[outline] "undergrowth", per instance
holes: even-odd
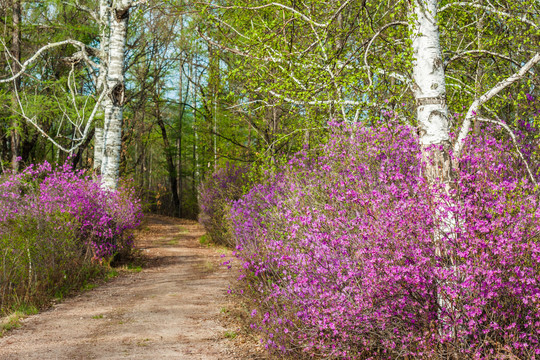
[[[133,239],[132,230],[139,224],[143,213],[129,186],[123,185],[116,191],[101,189],[99,182],[79,171],[74,170],[67,164],[54,168],[48,163],[30,166],[17,174],[7,174],[0,178],[0,314],[12,313],[14,307],[24,304],[41,307],[54,298],[61,299],[72,291],[82,288],[96,278],[108,276],[111,272],[109,264],[119,258],[131,256]]]

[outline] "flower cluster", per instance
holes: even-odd
[[[515,156],[511,142],[499,140],[488,132],[469,139],[450,185],[428,183],[424,176],[426,168],[416,136],[410,128],[393,123],[377,128],[362,128],[334,124],[330,141],[315,154],[300,153],[275,175],[253,189],[233,205],[231,215],[237,246],[236,255],[241,263],[238,291],[253,300],[253,328],[265,334],[267,348],[289,356],[346,359],[382,358],[483,359],[510,357],[524,359],[540,359],[540,200],[519,156]]]
[[[121,251],[129,251],[132,241],[129,231],[139,225],[142,216],[141,205],[135,198],[129,186],[121,186],[119,190],[111,191],[101,188],[99,182],[95,181],[90,177],[85,175],[83,170],[76,171],[67,163],[54,169],[48,162],[36,165],[31,165],[19,173],[6,176],[0,180],[0,232],[9,230],[10,221],[32,213],[50,214],[59,213],[68,213],[73,219],[72,224],[75,228],[80,244],[90,250],[94,259],[100,260],[110,257],[115,253]]]

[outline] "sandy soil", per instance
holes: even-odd
[[[230,348],[231,341],[225,335],[227,330],[219,322],[220,310],[227,306],[226,295],[230,274],[225,267],[219,265],[223,260],[216,249],[201,247],[198,240],[204,232],[198,224],[191,221],[158,216],[148,216],[145,229],[138,234],[137,245],[150,260],[142,272],[121,276],[101,286],[58,304],[47,311],[23,320],[23,326],[0,339],[0,359],[70,359],[194,359],[240,359]]]

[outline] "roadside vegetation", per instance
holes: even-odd
[[[8,314],[22,307],[39,307],[47,304],[50,299],[61,298],[72,290],[86,287],[92,279],[110,274],[109,265],[113,259],[131,255],[133,242],[132,231],[140,223],[142,216],[141,207],[128,184],[121,185],[118,190],[106,190],[82,170],[73,170],[68,163],[55,167],[46,162],[29,166],[17,174],[6,174],[0,177],[0,314]]]
[[[522,162],[500,128],[485,126],[479,135],[468,138],[450,189],[425,181],[425,166],[415,132],[390,117],[386,124],[367,128],[333,123],[327,145],[300,152],[276,171],[262,171],[258,181],[237,201],[222,189],[230,178],[230,189],[236,189],[245,181],[229,175],[229,167],[218,172],[207,183],[221,183],[218,197],[215,188],[202,186],[201,199],[214,199],[200,208],[208,214],[220,214],[217,220],[205,222],[212,234],[230,234],[225,243],[234,243],[238,262],[238,281],[231,290],[250,308],[250,326],[262,339],[270,353],[285,358],[365,359],[370,358],[459,359],[532,359],[539,356],[540,296],[540,228],[539,197]],[[534,148],[534,135],[538,130],[522,123],[523,131],[518,132],[519,145],[531,163],[537,164]]]

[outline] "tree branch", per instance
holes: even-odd
[[[289,103],[297,105],[347,105],[358,106],[362,104],[361,102],[348,100],[329,100],[307,101],[302,101],[293,99],[283,95],[277,93],[271,90],[267,91],[274,96]]]
[[[511,14],[497,9],[493,7],[488,6],[474,3],[466,2],[453,2],[455,3],[450,3],[446,5],[439,8],[438,12],[442,12],[453,6],[459,6],[463,7],[468,6],[492,12],[501,16],[519,20],[535,28],[539,27],[537,23],[534,22],[527,19],[526,16],[519,17],[514,14]]]
[[[319,23],[313,20],[304,14],[293,8],[283,4],[275,2],[263,5],[251,7],[245,6],[223,6],[212,3],[203,3],[204,4],[216,8],[227,10],[241,9],[244,10],[259,10],[270,7],[274,6],[279,7],[294,13],[299,16],[304,20],[313,25],[318,27],[325,28],[330,24],[330,22],[324,23]]]
[[[494,87],[478,98],[472,103],[468,110],[458,137],[454,145],[454,155],[459,158],[463,145],[463,141],[468,134],[471,126],[471,121],[477,114],[479,107],[499,93],[501,91],[518,80],[522,79],[531,68],[540,61],[540,53],[536,53],[536,55],[532,58],[516,73],[495,85]]]
[[[52,43],[47,44],[35,52],[34,55],[21,64],[21,70],[9,78],[5,79],[0,79],[0,83],[5,83],[10,82],[16,79],[22,75],[33,62],[37,60],[40,55],[44,52],[52,48],[70,44],[80,48],[82,58],[90,64],[94,64],[88,57],[87,51],[87,46],[82,42],[70,39],[68,39],[63,41]]]
[[[63,1],[64,4],[69,6],[73,6],[78,9],[87,13],[100,25],[103,21],[99,17],[99,16],[98,12],[91,9],[83,5],[78,1],[73,2]]]
[[[36,128],[38,132],[48,140],[55,146],[59,149],[65,152],[70,154],[78,148],[84,143],[87,138],[90,131],[91,126],[103,99],[106,95],[106,91],[103,91],[95,104],[92,112],[89,117],[84,130],[81,137],[77,143],[76,143],[69,149],[64,147],[57,142],[40,127],[36,122],[36,116],[29,118],[26,114],[18,96],[17,97],[18,102],[21,109],[20,115],[28,122]]]
[[[372,80],[371,75],[370,65],[368,64],[367,57],[371,46],[374,41],[383,31],[389,27],[399,25],[403,25],[407,26],[408,24],[407,22],[403,21],[397,21],[387,24],[378,30],[376,34],[372,37],[367,46],[364,55],[364,63],[366,67],[367,70],[367,74],[369,82],[369,84],[370,88],[373,84]]]
[[[537,184],[538,185],[534,177],[529,165],[521,151],[520,151],[517,140],[515,135],[509,126],[505,123],[504,122],[486,118],[481,117],[477,117],[477,120],[485,122],[488,122],[496,124],[501,126],[507,130],[511,137],[514,145],[521,159],[524,163],[530,179],[536,187]]]
[[[465,56],[469,54],[485,54],[501,58],[513,63],[517,65],[519,65],[519,63],[511,58],[505,55],[498,53],[486,50],[476,49],[478,50],[471,50],[465,51],[453,56],[453,57],[446,61],[445,62],[444,66],[447,67],[449,63]]]

